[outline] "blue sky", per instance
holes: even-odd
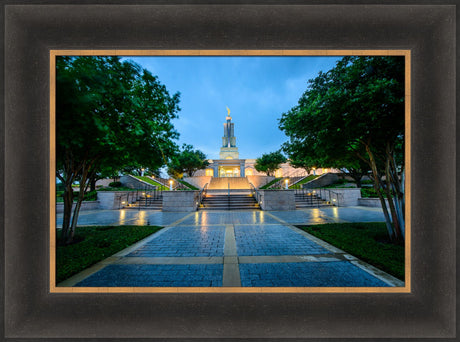
[[[222,142],[223,130],[228,105],[235,127],[236,144],[239,149],[241,159],[259,158],[262,154],[277,151],[287,139],[283,132],[278,129],[278,120],[282,114],[297,104],[299,98],[307,88],[307,81],[317,76],[320,71],[326,71],[334,67],[338,57],[177,57],[127,57],[159,77],[160,82],[165,85],[170,93],[181,92],[179,118],[173,121],[176,129],[180,134],[179,144],[187,143],[202,151],[211,159],[218,159],[219,151]]]

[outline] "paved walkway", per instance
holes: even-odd
[[[375,287],[404,286],[402,282],[338,249],[296,228],[291,224],[312,224],[338,222],[368,222],[383,221],[382,210],[371,208],[336,208],[308,209],[283,212],[245,211],[202,211],[191,213],[166,213],[154,211],[121,210],[85,211],[80,214],[79,225],[148,224],[166,226],[162,230],[58,285],[61,286],[96,287],[222,287]],[[61,224],[63,215],[58,215],[57,224]]]

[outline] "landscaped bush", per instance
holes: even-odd
[[[122,186],[120,187],[114,187],[116,188],[110,187],[103,187],[96,190],[98,191],[138,191],[135,189],[130,188]]]
[[[148,236],[162,228],[157,226],[92,226],[88,227],[77,227],[74,243],[66,246],[58,246],[56,250],[56,282],[58,283],[80,272],[94,264],[130,246],[136,242]],[[57,241],[59,241],[61,232],[57,230]]]
[[[107,186],[114,188],[121,187],[122,185],[123,184],[119,181],[115,181],[115,182],[108,183],[110,184]]]
[[[361,188],[361,197],[364,198],[378,198],[378,197],[377,193],[373,187],[365,187]],[[384,192],[383,195],[386,199],[386,195]]]
[[[96,201],[97,199],[97,192],[95,189],[94,191],[90,191],[88,192],[84,195],[84,199],[82,200],[87,201]]]
[[[86,193],[83,200],[86,201],[93,201],[97,200],[97,191],[90,191]],[[62,202],[64,201],[63,197],[64,191],[56,191],[56,202]],[[74,196],[74,202],[76,202],[79,194],[78,190],[73,192]]]

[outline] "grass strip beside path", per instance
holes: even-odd
[[[405,268],[405,259],[404,246],[390,243],[388,238],[388,234],[384,222],[375,222],[369,223],[365,223],[337,223],[306,226],[298,226],[298,227],[315,236],[356,257],[396,277],[401,280],[404,280]]]
[[[300,189],[302,188],[301,185],[315,179],[319,177],[318,175],[310,175],[306,177],[298,182],[294,184],[289,186],[289,189]]]
[[[272,185],[282,179],[283,178],[276,178],[272,180],[259,188],[260,189],[267,189]]]
[[[157,186],[157,189],[160,190],[164,191],[165,190],[169,190],[166,186],[159,182],[154,180],[149,177],[145,176],[134,176],[134,177],[139,179],[149,184]]]
[[[191,184],[183,180],[178,180],[178,182],[179,182],[187,187],[191,190],[199,190],[198,188]]]
[[[66,246],[58,246],[56,252],[56,281],[58,283],[70,277],[128,247],[140,240],[154,233],[162,228],[157,226],[90,226],[86,227],[77,227],[74,243]],[[57,231],[57,239],[59,240],[61,231]]]

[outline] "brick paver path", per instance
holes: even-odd
[[[332,222],[359,221],[382,221],[381,212],[374,209],[346,208],[298,210],[289,212],[238,211],[202,211],[189,214],[184,213],[176,214],[156,212],[129,212],[112,211],[88,213],[82,212],[83,221],[93,225],[92,220],[99,219],[104,225],[120,216],[119,224],[139,224],[146,223],[167,225],[162,230],[124,251],[64,282],[58,286],[99,287],[222,287],[374,287],[405,286],[402,282],[324,242],[296,228],[290,224],[308,224]]]

